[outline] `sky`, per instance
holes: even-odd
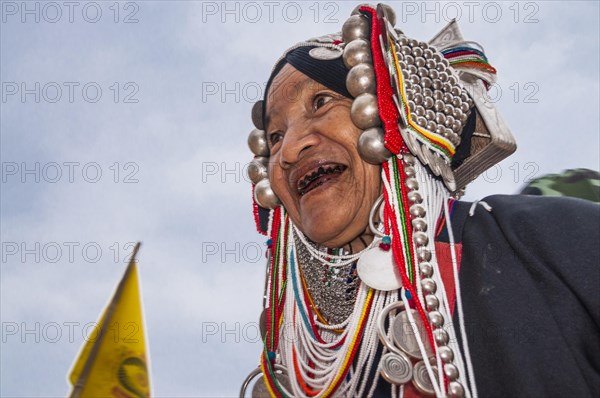
[[[237,397],[242,380],[257,366],[261,347],[257,330],[264,280],[264,238],[256,233],[252,217],[251,186],[244,172],[252,156],[245,141],[252,127],[249,110],[262,93],[274,62],[286,48],[304,39],[339,30],[357,2],[309,1],[284,2],[116,1],[75,2],[2,1],[0,32],[1,227],[0,308],[2,335],[0,345],[0,397],[63,397],[69,392],[66,376],[88,333],[112,294],[123,273],[134,242],[143,241],[138,258],[154,397]],[[518,142],[517,152],[469,185],[464,200],[476,200],[492,194],[516,194],[529,179],[571,168],[599,169],[599,2],[402,2],[392,1],[400,29],[407,35],[427,42],[455,16],[466,39],[481,43],[500,80],[489,93]]]

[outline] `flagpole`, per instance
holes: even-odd
[[[123,291],[125,283],[134,266],[137,253],[141,245],[141,242],[137,242],[135,246],[129,263],[125,273],[121,280],[109,305],[106,311],[106,316],[99,326],[99,332],[96,339],[93,344],[89,355],[76,383],[74,384],[73,389],[69,397],[72,398],[79,398],[84,385],[88,377],[104,337],[106,326],[110,324],[116,306],[119,301]]]

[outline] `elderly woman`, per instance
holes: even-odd
[[[468,182],[516,149],[512,136],[494,107],[484,101],[486,87],[495,80],[495,71],[478,45],[464,40],[453,22],[428,43],[412,39],[394,27],[394,13],[388,6],[358,6],[342,28],[342,33],[309,40],[291,47],[278,61],[270,76],[265,99],[254,106],[251,116],[255,125],[248,142],[255,157],[248,172],[254,184],[255,214],[258,230],[268,237],[269,255],[262,317],[264,347],[259,366],[242,385],[242,396],[254,376],[262,375],[253,386],[253,396],[325,397],[330,396],[555,396],[599,396],[600,388],[598,277],[598,206],[575,199],[493,196],[472,204],[455,200]]]

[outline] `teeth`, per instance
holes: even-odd
[[[344,166],[340,165],[334,166],[321,166],[317,169],[311,173],[307,175],[298,182],[298,190],[301,196],[306,192],[302,192],[306,187],[320,176],[325,175],[342,172],[344,170]]]

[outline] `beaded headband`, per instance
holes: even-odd
[[[346,81],[346,89],[354,97],[350,115],[354,124],[363,131],[358,140],[358,150],[362,158],[369,163],[382,164],[393,155],[409,153],[417,157],[432,174],[443,180],[448,191],[457,193],[483,172],[515,151],[516,143],[510,131],[492,103],[485,101],[487,88],[496,81],[496,70],[489,64],[482,47],[475,42],[465,41],[454,19],[428,43],[409,38],[400,30],[394,28],[396,18],[393,10],[388,5],[380,4],[376,6],[362,5],[355,8],[350,18],[344,23],[341,34],[331,34],[299,43],[287,50],[274,67],[274,75],[287,54],[300,47],[311,47],[309,55],[318,60],[329,60],[341,57],[349,70]],[[265,233],[267,229],[268,212],[281,204],[272,189],[268,177],[269,150],[264,125],[264,101],[258,101],[252,109],[252,121],[256,128],[249,135],[248,144],[255,156],[247,170],[253,185],[255,219],[259,232]]]

